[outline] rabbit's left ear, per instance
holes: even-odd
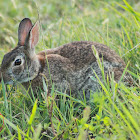
[[[39,40],[39,23],[38,20],[32,28],[30,32],[29,38],[28,42],[29,41],[28,43],[30,44],[28,44],[31,49],[33,49],[37,44]]]
[[[24,46],[26,43],[26,41],[28,37],[29,33],[32,28],[32,23],[30,19],[29,18],[25,18],[20,22],[18,30],[18,44],[22,46]]]

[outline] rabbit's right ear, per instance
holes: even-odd
[[[29,18],[25,18],[20,22],[18,30],[18,44],[23,46],[24,45],[25,45],[27,37],[29,36],[29,33],[32,28],[32,23],[30,19]]]
[[[33,49],[34,51],[34,48],[37,44],[39,40],[39,21],[37,21],[32,28],[30,32],[29,40],[28,44],[29,42],[29,46],[31,50]]]

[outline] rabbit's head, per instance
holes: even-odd
[[[18,44],[16,48],[15,48],[10,52],[4,55],[4,58],[3,58],[0,70],[0,79],[4,78],[3,79],[6,84],[12,84],[14,80],[21,83],[29,81],[35,78],[38,74],[39,69],[40,65],[39,61],[36,54],[35,53],[35,46],[37,45],[39,38],[39,24],[37,21],[33,27],[30,19],[26,18],[20,22],[18,30]]]

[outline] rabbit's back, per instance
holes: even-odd
[[[98,52],[100,58],[104,57],[102,59],[112,63],[118,63],[122,65],[123,66],[125,66],[125,64],[123,60],[112,50],[107,46],[106,45],[94,42],[86,41],[78,41],[76,42],[69,43],[59,47],[52,49],[50,49],[46,50],[46,54],[59,54],[59,55],[69,59],[75,66],[76,64],[76,69],[80,69],[86,65],[92,64],[91,63],[96,61],[95,55],[94,54],[92,50],[92,46],[93,44]]]

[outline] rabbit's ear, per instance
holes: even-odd
[[[37,21],[33,27],[30,32],[29,43],[30,48],[32,49],[37,45],[39,38],[39,22]]]
[[[21,45],[25,45],[27,37],[28,37],[29,33],[32,28],[32,23],[30,19],[29,18],[25,18],[20,22],[18,32],[18,44]]]

